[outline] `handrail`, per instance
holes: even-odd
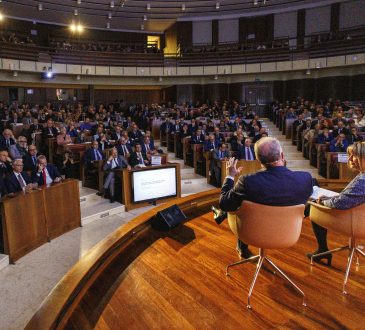
[[[273,39],[270,47],[263,48],[264,42],[249,42],[242,44],[237,44],[231,48],[224,44],[216,46],[210,45],[208,50],[204,47],[200,49],[192,47],[189,52],[184,52],[184,47],[180,45],[181,52],[175,53],[149,52],[145,53],[120,51],[101,51],[70,49],[40,46],[29,44],[14,44],[6,42],[0,42],[0,58],[4,58],[39,62],[69,64],[111,66],[156,67],[172,67],[231,65],[242,64],[290,61],[297,59],[304,59],[308,60],[316,58],[360,53],[365,52],[365,31],[359,28],[360,33],[356,34],[353,38],[339,40],[335,38],[329,40],[317,42],[312,40],[316,35],[305,36],[304,45],[292,45],[292,41],[298,41],[294,38],[289,38],[279,46],[275,46],[274,42],[281,42],[285,39]],[[349,31],[341,31],[343,35]]]
[[[107,265],[108,265],[121,253],[121,249],[141,233],[150,227],[151,219],[160,211],[172,205],[177,204],[185,213],[202,212],[206,212],[207,206],[217,202],[220,190],[218,188],[174,200],[161,205],[138,216],[106,237],[89,251],[68,271],[54,288],[42,304],[31,320],[30,320],[25,329],[59,329],[63,328],[80,301],[85,295],[88,289],[95,282]]]

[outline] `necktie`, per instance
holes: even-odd
[[[141,153],[139,153],[139,156],[140,164],[143,164],[143,158]]]
[[[49,128],[49,135],[52,135],[53,137],[53,133],[51,128]]]
[[[250,148],[246,147],[246,160],[251,160],[249,149]]]
[[[6,144],[9,149],[10,145],[10,140],[8,139],[7,138],[6,143]]]
[[[45,186],[47,182],[46,179],[46,175],[45,168],[42,170],[43,183]]]
[[[220,150],[219,154],[220,153],[219,157],[221,160],[222,156],[222,152]]]
[[[95,160],[99,160],[98,154],[96,150],[94,148],[94,156]]]
[[[122,145],[122,148],[124,156],[126,156],[128,153],[128,151],[125,145]]]
[[[116,167],[119,167],[119,164],[117,158],[114,159]]]
[[[36,166],[36,157],[34,156],[32,156],[34,166],[35,164]]]
[[[146,151],[149,152],[150,150],[149,146],[147,145],[149,144],[145,144]]]
[[[19,182],[21,188],[23,191],[23,189],[25,186],[24,180],[21,175],[22,174],[18,174],[17,178]]]

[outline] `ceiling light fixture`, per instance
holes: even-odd
[[[16,71],[13,72],[13,77],[17,77],[18,76],[18,72]]]
[[[78,5],[81,4],[82,1],[81,0],[77,0],[77,3]]]
[[[106,28],[109,29],[110,29],[110,22],[107,22],[106,24]]]
[[[43,10],[43,6],[40,2],[40,4],[38,4],[38,10],[41,11]]]
[[[143,18],[144,21],[147,21],[147,15],[144,15]]]
[[[311,72],[308,68],[306,71],[306,75],[310,75],[311,73]]]
[[[185,11],[186,8],[185,3],[182,3],[181,8],[182,11]]]
[[[218,10],[220,7],[220,2],[216,2],[216,9]]]
[[[110,4],[110,8],[114,8],[115,5],[113,0],[112,2],[111,0]]]
[[[4,17],[2,13],[0,13],[0,21],[2,21]]]
[[[74,16],[78,16],[78,10],[76,8],[74,11]]]
[[[254,0],[253,3],[254,6],[257,6],[258,4],[258,0]]]
[[[147,3],[146,8],[147,10],[151,10],[151,4],[149,3]]]
[[[112,13],[108,13],[108,19],[112,19]]]
[[[143,30],[144,30],[144,24],[141,24],[140,29]]]

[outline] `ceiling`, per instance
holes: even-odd
[[[254,16],[277,12],[289,11],[304,8],[328,5],[337,2],[344,2],[349,0],[228,0],[180,0],[174,1],[162,0],[158,1],[130,0],[53,0],[2,0],[0,4],[0,12],[8,17],[62,25],[69,25],[73,21],[82,23],[85,27],[92,28],[126,31],[135,30],[149,32],[161,33],[176,21],[189,20],[200,20],[234,18],[245,16]]]

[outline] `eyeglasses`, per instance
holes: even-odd
[[[21,167],[25,166],[22,164],[14,164],[14,166]]]

